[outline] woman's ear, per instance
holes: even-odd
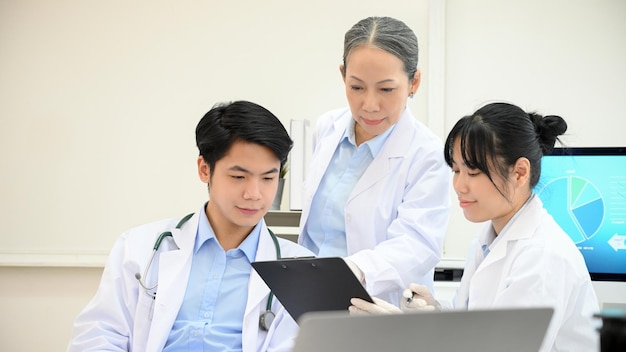
[[[345,84],[345,66],[342,64],[340,64],[339,67],[340,72],[343,80]]]
[[[524,185],[529,181],[530,177],[530,163],[528,159],[524,157],[520,157],[514,165],[513,170],[514,181],[518,187]]]
[[[417,70],[414,75],[413,79],[411,81],[410,88],[410,92],[414,94],[416,93],[421,83],[421,71],[419,70]]]

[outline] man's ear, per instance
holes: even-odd
[[[340,73],[342,77],[342,79],[344,82],[345,84],[345,66],[342,64],[340,64],[339,67]]]
[[[200,179],[203,183],[205,183],[209,184],[210,178],[210,168],[209,166],[203,158],[202,156],[198,156],[197,161],[198,175]]]

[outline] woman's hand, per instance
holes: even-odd
[[[359,298],[352,298],[350,301],[352,305],[348,308],[351,314],[396,314],[405,312],[424,311],[430,311],[441,310],[441,306],[431,293],[427,287],[419,284],[411,284],[402,294],[403,298],[401,301],[401,308],[379,298],[373,297],[374,304]]]
[[[351,314],[392,314],[403,313],[399,308],[392,304],[376,297],[373,297],[374,304],[359,298],[352,298],[350,302],[352,305],[348,308]]]
[[[403,298],[401,301],[401,307],[403,311],[428,311],[441,310],[441,306],[437,300],[432,295],[428,288],[425,286],[413,283],[403,293]]]

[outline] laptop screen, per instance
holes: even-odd
[[[576,244],[583,255],[592,280],[599,281],[626,281],[626,147],[615,147],[593,148],[555,148],[552,154],[543,157],[541,177],[535,189],[547,210]]]

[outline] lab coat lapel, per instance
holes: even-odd
[[[253,307],[259,304],[262,299],[269,293],[269,289],[254,269],[252,269],[250,282],[248,288],[248,298],[246,312],[247,315]],[[272,239],[264,223],[263,225],[256,254],[256,258],[255,261],[265,261],[276,260],[277,258],[275,247]]]
[[[258,332],[259,321],[261,310],[265,310],[266,301],[265,300],[270,291],[265,283],[254,269],[251,269],[251,272],[248,287],[248,295],[246,307],[244,315],[243,330],[243,337],[242,346],[244,351],[249,351],[256,350],[256,344]],[[277,260],[277,255],[274,243],[264,223],[263,223],[255,260],[262,261]]]
[[[175,249],[160,253],[158,269],[158,284],[157,293],[151,326],[150,335],[147,346],[147,351],[158,351],[162,350],[183,301],[190,272],[193,251],[198,224],[199,216],[196,212],[181,229],[175,229],[171,230],[174,241],[179,249]]]
[[[508,236],[500,240],[494,247],[490,249],[490,252],[483,260],[476,270],[476,275],[487,268],[491,265],[496,264],[505,257],[506,254],[507,244],[509,240]],[[487,231],[491,231],[486,227],[480,236],[486,236]],[[491,223],[489,223],[489,227],[491,227]]]
[[[498,291],[493,287],[497,287],[502,279],[502,268],[504,267],[502,263],[505,257],[507,249],[507,238],[501,238],[490,251],[490,252],[481,262],[479,258],[475,258],[479,261],[472,276],[471,269],[463,273],[464,279],[468,274],[469,284],[466,291],[461,293],[465,297],[462,303],[470,309],[485,308],[489,307],[494,298],[494,294]],[[482,253],[481,244],[485,242],[483,239],[487,236],[491,230],[492,224],[488,221],[481,231],[474,255],[482,257]]]
[[[349,109],[345,113],[333,123],[333,131],[320,140],[316,145],[319,150],[315,152],[319,154],[319,158],[314,158],[310,166],[308,175],[305,175],[307,184],[305,196],[305,204],[311,204],[314,196],[333,156],[339,142],[352,118]],[[305,206],[302,210],[301,219],[301,224],[305,224],[309,213],[309,208]]]
[[[388,137],[388,139],[379,153],[373,160],[355,186],[348,200],[350,201],[365,191],[373,185],[386,177],[390,171],[392,163],[397,162],[401,162],[404,156],[406,150],[405,143],[413,138],[409,131],[413,131],[408,126],[412,117],[406,109],[392,132]]]
[[[340,140],[342,137],[352,118],[348,110],[348,113],[344,115],[333,124],[333,133],[329,134],[321,140],[319,141],[318,146],[320,149],[319,153],[320,157],[318,163],[311,168],[311,174],[310,176],[316,190],[336,150]],[[315,191],[312,192],[314,195]]]
[[[507,254],[508,248],[510,243],[523,239],[531,237],[539,223],[540,217],[536,210],[537,206],[541,207],[541,204],[537,204],[536,199],[532,199],[526,206],[514,221],[509,228],[502,239],[492,248],[489,254],[476,270],[476,274],[478,274],[484,270],[488,270],[490,266],[496,264],[504,258]],[[484,236],[488,229],[486,226],[480,236]],[[488,226],[492,226],[490,222]]]

